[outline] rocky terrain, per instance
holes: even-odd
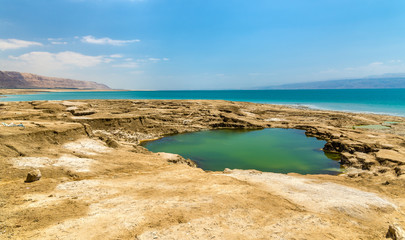
[[[5,123],[0,128],[0,239],[371,239],[400,238],[405,226],[405,118],[379,115],[348,113],[239,102],[198,100],[90,100],[86,101],[45,101],[0,103],[0,122]],[[327,140],[324,150],[340,154],[342,166],[347,170],[339,176],[265,173],[254,170],[236,170],[226,169],[222,172],[204,172],[191,161],[174,154],[150,152],[141,146],[140,142],[178,133],[225,128],[263,129],[261,128],[293,128],[305,130],[307,135]]]
[[[48,77],[33,74],[29,73],[25,73],[6,71],[0,71],[0,88],[15,89],[110,89],[108,86],[94,82],[86,81],[82,81],[62,78]]]

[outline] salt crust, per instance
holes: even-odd
[[[10,160],[16,168],[42,168],[54,166],[57,167],[63,167],[75,172],[89,172],[91,167],[96,161],[93,159],[85,158],[81,158],[71,155],[65,154],[60,157],[55,159],[51,159],[46,157],[26,157],[14,158]]]
[[[356,217],[360,216],[365,213],[371,207],[376,207],[397,209],[397,206],[387,200],[380,197],[377,194],[363,191],[357,189],[334,183],[328,182],[318,182],[314,180],[306,179],[300,177],[290,176],[283,174],[254,172],[247,170],[230,170],[226,175],[233,177],[240,180],[260,185],[268,191],[286,198],[314,212],[327,212],[332,209]]]
[[[76,141],[64,144],[63,147],[70,150],[81,154],[90,155],[96,155],[100,153],[105,153],[110,151],[110,149],[102,143],[102,142],[91,139],[80,139]]]

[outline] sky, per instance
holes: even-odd
[[[119,89],[171,90],[178,89],[246,89],[283,84],[334,79],[360,78],[372,75],[405,73],[405,0],[399,0],[179,0],[0,0],[0,70],[26,72],[48,76],[94,81]]]

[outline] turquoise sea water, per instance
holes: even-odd
[[[236,101],[243,101],[261,103],[296,105],[307,106],[313,108],[334,110],[356,112],[364,112],[405,116],[405,89],[341,89],[337,90],[229,90],[207,91],[124,91],[114,92],[110,91],[94,92],[67,92],[47,93],[23,95],[8,95],[4,98],[0,98],[0,101],[21,101],[44,100],[61,100],[84,99],[216,99]]]
[[[330,159],[321,149],[326,142],[312,138],[307,137],[302,130],[288,129],[266,129],[262,130],[251,131],[235,130],[215,130],[175,135],[142,144],[151,151],[156,152],[166,152],[179,154],[183,157],[193,159],[203,170],[221,171],[225,168],[238,169],[254,169],[262,171],[284,173],[294,172],[304,174],[336,174],[340,173],[340,166],[338,162]]]

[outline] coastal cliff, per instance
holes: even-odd
[[[0,88],[17,89],[85,89],[94,90],[92,89],[105,90],[110,89],[108,86],[94,82],[88,81],[82,81],[63,78],[47,77],[29,73],[24,73],[9,71],[0,71]]]

